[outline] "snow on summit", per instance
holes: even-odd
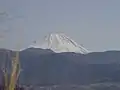
[[[54,33],[47,35],[44,39],[43,43],[39,44],[37,44],[37,40],[33,45],[29,46],[35,48],[50,49],[57,53],[66,52],[72,52],[84,54],[88,53],[88,50],[87,50],[83,47],[79,45],[73,40],[65,35],[66,34],[60,33]]]

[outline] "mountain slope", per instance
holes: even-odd
[[[18,81],[22,84],[29,85],[29,84],[38,85],[51,85],[55,84],[64,85],[72,85],[70,84],[83,85],[96,83],[109,82],[120,82],[120,52],[118,51],[99,52],[90,53],[88,54],[72,53],[71,52],[65,53],[67,52],[61,53],[55,53],[48,50],[44,51],[46,50],[43,49],[30,48],[20,52],[20,58],[21,66],[23,70],[20,75],[20,80]],[[5,51],[0,53],[0,64],[1,62],[0,68],[5,58],[1,58],[3,57],[3,53],[7,52]],[[14,51],[10,52],[9,52],[11,56],[14,55]],[[6,59],[9,61],[10,61],[7,57]]]

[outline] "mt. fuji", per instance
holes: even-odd
[[[88,53],[88,50],[83,47],[79,45],[73,40],[65,35],[66,34],[60,33],[54,33],[47,35],[44,40],[42,44],[37,44],[40,43],[36,41],[31,45],[29,47],[35,48],[50,49],[55,52],[57,53],[66,52],[72,52],[84,54]]]

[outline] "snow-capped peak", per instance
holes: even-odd
[[[29,47],[31,47],[35,48],[50,49],[57,53],[66,52],[72,52],[84,54],[88,53],[88,50],[83,47],[79,45],[74,41],[65,35],[66,34],[61,33],[57,34],[59,33],[54,33],[47,35],[44,40],[42,44],[37,44],[37,42],[33,42],[35,43]]]

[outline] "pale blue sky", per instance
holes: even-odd
[[[120,50],[120,44],[119,40],[120,36],[120,0],[0,0],[0,32],[1,38],[3,34],[4,36],[4,40],[0,39],[0,47],[11,48],[15,48],[17,42],[15,42],[21,38],[22,46],[22,47],[26,47],[30,45],[31,44],[33,40],[39,40],[41,41],[43,37],[49,33],[54,32],[63,32],[67,35],[73,39],[79,44],[83,44],[85,48],[92,51],[96,51],[115,50]],[[9,15],[4,17],[1,13],[5,12]]]

